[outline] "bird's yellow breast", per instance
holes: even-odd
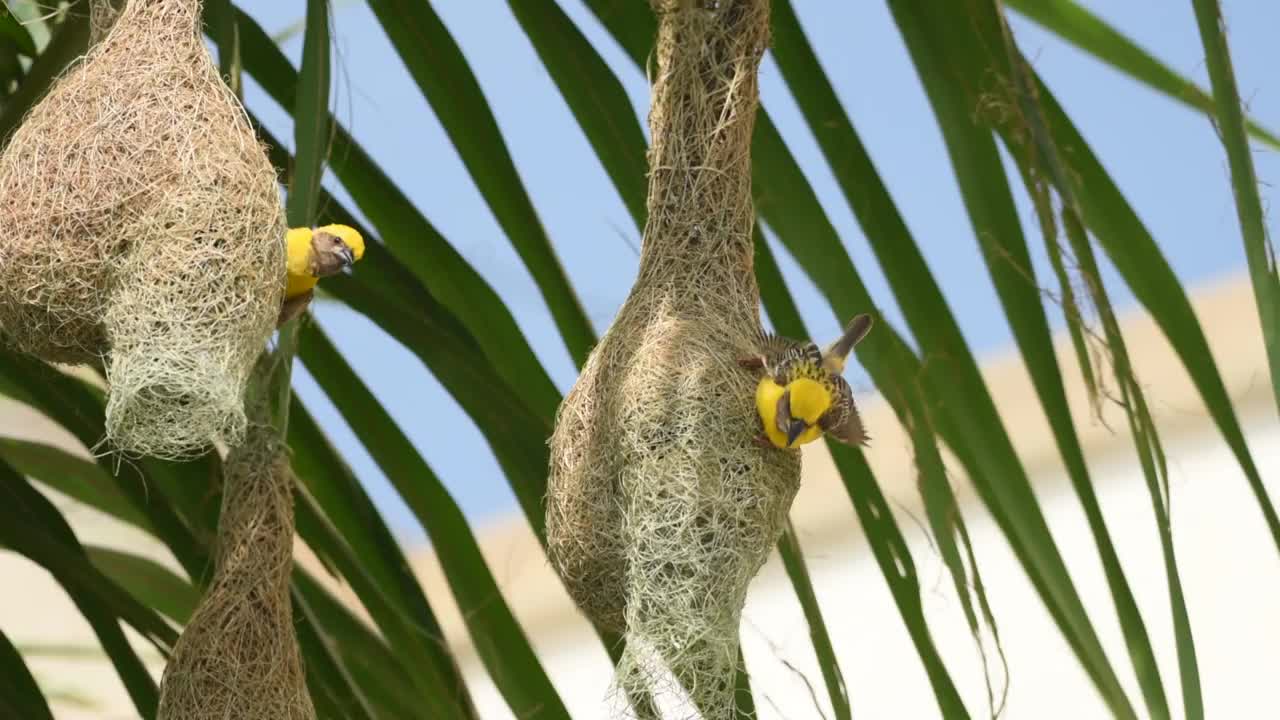
[[[311,290],[315,287],[318,281],[310,272],[312,230],[308,228],[298,228],[289,230],[286,236],[287,250],[287,277],[286,298],[292,298]]]
[[[772,378],[766,376],[761,379],[757,387],[756,398],[757,410],[762,422],[764,431],[769,440],[777,447],[786,447],[786,437],[777,428],[777,410],[778,402],[784,391],[783,387],[774,382]]]

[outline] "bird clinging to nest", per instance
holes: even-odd
[[[335,224],[317,228],[297,228],[289,230],[286,237],[287,247],[287,285],[283,305],[277,323],[281,325],[297,316],[307,307],[314,295],[314,288],[320,279],[340,273],[350,273],[354,263],[363,257],[365,247],[364,240],[358,231],[348,226]]]
[[[821,351],[813,342],[802,342],[771,335],[762,337],[760,353],[738,360],[743,368],[763,372],[757,386],[756,404],[763,428],[754,441],[765,447],[792,448],[818,439],[824,432],[842,443],[853,445],[865,444],[867,435],[858,415],[851,387],[841,376],[849,354],[872,328],[871,315],[861,314],[852,319],[840,338]]]

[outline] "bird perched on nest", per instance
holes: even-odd
[[[841,375],[850,352],[872,327],[871,315],[861,314],[851,320],[841,337],[822,351],[813,342],[801,342],[771,335],[762,337],[760,353],[738,360],[743,368],[763,372],[757,387],[756,406],[764,428],[754,441],[765,447],[791,448],[816,440],[824,433],[843,443],[852,445],[865,444],[867,437],[857,412],[851,388]]]
[[[314,295],[314,289],[319,279],[341,273],[350,273],[353,264],[362,258],[365,248],[364,240],[358,231],[348,226],[336,224],[317,228],[297,228],[289,230],[286,237],[287,247],[287,286],[278,324],[282,324],[295,317],[305,309]]]

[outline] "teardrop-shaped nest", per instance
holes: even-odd
[[[131,454],[178,458],[201,452],[217,440],[238,444],[246,425],[241,399],[251,365],[273,331],[284,288],[284,218],[277,177],[241,106],[222,80],[199,35],[200,0],[135,0],[123,10],[109,33],[35,107],[0,156],[0,330],[9,344],[51,362],[86,363],[105,357],[110,393],[107,411],[107,441],[115,449]]]
[[[654,0],[660,22],[652,110],[648,218],[638,280],[559,411],[552,441],[546,529],[551,559],[574,599],[598,625],[626,632],[627,645],[616,679],[620,699],[652,697],[674,717],[728,718],[732,712],[739,622],[748,587],[780,534],[799,483],[799,452],[755,445],[761,424],[754,408],[755,377],[737,362],[758,349],[762,335],[753,265],[750,147],[758,98],[756,72],[768,38],[768,0],[721,0],[715,3]]]

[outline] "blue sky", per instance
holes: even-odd
[[[1012,338],[983,265],[928,103],[884,2],[792,0],[801,24],[976,351],[985,355],[1005,347]],[[1016,37],[1157,239],[1180,276],[1192,286],[1244,268],[1244,257],[1222,148],[1208,120],[1133,82],[1014,15]],[[556,88],[505,3],[489,0],[438,0],[434,4],[476,73],[536,208],[598,331],[605,329],[635,277],[638,233]],[[511,306],[524,333],[562,391],[570,388],[576,373],[539,293],[479,194],[440,125],[365,3],[338,1],[334,10],[335,114],[412,200]],[[319,305],[316,316],[447,485],[468,516],[479,523],[515,508],[515,500],[482,436],[417,359],[363,318],[337,305]],[[796,156],[880,307],[901,331],[905,328],[871,251],[770,58],[761,69],[763,103]],[[1091,0],[1084,3],[1176,70],[1208,86],[1190,0]],[[1280,82],[1274,75],[1274,33],[1280,25],[1280,3],[1225,0],[1231,45],[1242,94],[1266,126],[1280,129]],[[303,371],[297,379],[303,397],[398,532],[409,543],[423,539],[421,530],[357,439]],[[647,115],[648,89],[644,78],[578,0],[559,1],[623,81],[638,117]],[[806,278],[775,242],[782,269],[811,330],[824,339],[840,325]],[[297,22],[305,12],[304,0],[242,0],[241,6],[273,34]],[[246,101],[281,139],[291,137],[290,119],[249,80]],[[1276,196],[1270,181],[1280,177],[1280,157],[1262,149],[1254,154],[1266,203]],[[1017,197],[1031,247],[1040,245],[1030,207]],[[1122,307],[1133,301],[1112,273],[1108,285]],[[872,389],[864,373],[855,365],[848,374],[856,389]],[[295,35],[284,47],[295,63],[300,56],[301,37]],[[331,177],[329,185],[341,199],[348,196]],[[1042,283],[1051,276],[1041,261]]]

